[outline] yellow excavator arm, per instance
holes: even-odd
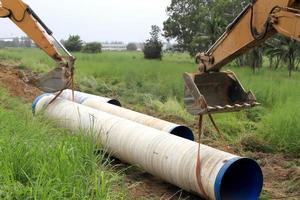
[[[184,73],[185,87],[185,103],[188,111],[193,114],[200,114],[224,112],[238,111],[246,108],[250,108],[258,104],[254,95],[252,92],[246,92],[233,72],[220,72],[221,68],[234,59],[251,49],[258,46],[266,40],[277,33],[296,40],[300,41],[300,0],[253,0],[227,28],[224,34],[211,46],[207,52],[197,54],[196,59],[199,64],[199,72],[195,74]]]
[[[48,92],[54,92],[59,91],[65,89],[69,87],[72,81],[74,67],[74,63],[75,59],[59,41],[54,37],[52,32],[43,22],[33,10],[26,4],[20,0],[0,0],[0,18],[9,18],[13,22],[35,42],[44,52],[58,63],[58,67],[54,70],[48,73],[43,77],[36,83],[43,91]],[[66,52],[67,56],[62,56],[53,43],[50,38],[54,39],[55,42]]]
[[[200,71],[218,71],[226,64],[252,48],[257,46],[264,42],[264,41],[278,32],[283,35],[300,41],[300,10],[296,9],[300,6],[300,1],[292,0],[256,0],[251,4],[249,4],[239,16],[228,26],[226,31],[212,47],[205,53],[200,53],[197,57],[201,64]]]

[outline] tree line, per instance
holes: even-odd
[[[95,53],[101,53],[102,51],[102,44],[99,42],[91,42],[87,43],[82,40],[79,35],[71,35],[65,40],[61,40],[61,43],[70,51],[74,52]],[[8,47],[15,48],[32,48],[36,47],[35,43],[28,37],[23,36],[25,37],[2,38],[2,40],[0,37],[0,48],[4,48]],[[136,43],[128,43],[126,49],[129,51],[137,51],[138,48]],[[112,42],[109,44],[118,44],[121,42]],[[122,41],[121,44],[123,44]]]
[[[178,43],[177,49],[184,51],[188,51],[193,57],[196,53],[205,51],[218,39],[225,30],[227,26],[251,1],[249,0],[172,0],[171,4],[167,9],[168,18],[164,23],[164,37],[171,39],[176,39]],[[277,35],[277,36],[267,40],[262,46],[254,48],[246,54],[235,60],[236,64],[240,66],[251,66],[254,70],[257,68],[262,66],[264,58],[268,58],[269,68],[276,70],[282,66],[287,66],[290,76],[293,71],[299,70],[300,61],[298,57],[300,54],[300,46],[298,42],[294,40]]]
[[[151,36],[144,44],[143,50],[145,59],[161,59],[162,57],[162,47],[163,45],[160,39],[160,37],[161,31],[159,27],[155,25],[154,24],[151,28],[150,36]],[[98,42],[84,43],[81,39],[79,35],[70,35],[68,39],[66,40],[62,40],[61,43],[70,51],[74,52],[95,53],[101,53],[102,49],[102,44]],[[138,47],[135,43],[128,43],[126,49],[129,51],[137,51]]]
[[[101,43],[97,42],[84,43],[81,39],[79,35],[70,35],[68,39],[66,40],[61,40],[61,42],[69,51],[76,52],[93,53],[101,53],[102,49],[102,47]]]
[[[79,35],[70,35],[68,39],[66,40],[62,40],[61,43],[70,51],[74,52],[93,53],[101,53],[102,51],[102,44],[99,42],[92,42],[86,43],[82,41]],[[127,50],[130,51],[136,51],[138,48],[136,44],[134,43],[128,43],[126,47]],[[113,42],[109,44],[118,44],[121,42]]]

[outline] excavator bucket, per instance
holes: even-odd
[[[66,77],[66,70],[63,68],[58,67],[51,71],[47,73],[39,79],[36,82],[36,86],[43,91],[48,93],[52,93],[56,92],[69,88],[71,85],[72,81],[71,79]]]
[[[224,72],[203,73],[193,74],[185,73],[183,76],[185,83],[185,93],[184,100],[186,108],[188,112],[194,115],[212,114],[217,113],[232,112],[236,112],[245,109],[253,107],[259,105],[256,100],[256,98],[251,91],[247,92],[245,90],[233,72],[228,71]]]

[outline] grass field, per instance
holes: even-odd
[[[162,61],[155,60],[151,61],[143,59],[142,53],[130,52],[105,52],[97,55],[77,53],[76,74],[77,82],[81,89],[85,91],[107,96],[119,98],[123,103],[129,107],[142,111],[149,108],[161,113],[166,113],[178,116],[185,120],[189,124],[194,123],[194,117],[188,114],[184,109],[182,101],[183,89],[182,73],[186,71],[192,72],[195,71],[195,65],[192,58],[185,54],[169,54],[164,57]],[[247,89],[251,89],[256,95],[262,106],[248,111],[237,113],[217,115],[216,120],[222,130],[226,135],[227,140],[229,144],[240,146],[245,150],[255,151],[282,152],[296,156],[300,154],[300,125],[299,121],[300,115],[300,94],[299,90],[300,86],[300,72],[295,72],[292,78],[289,79],[287,71],[270,71],[266,67],[261,69],[254,75],[249,68],[239,68],[232,65],[228,68],[234,71]],[[37,49],[8,49],[0,51],[0,59],[15,62],[22,67],[27,67],[39,72],[43,72],[48,70],[55,65],[49,58]]]
[[[79,135],[69,135],[68,131],[56,127],[54,123],[40,117],[33,117],[31,112],[30,105],[14,97],[9,97],[8,92],[0,87],[0,126],[1,130],[0,147],[0,172],[0,199],[132,199],[125,177],[126,173],[116,171],[109,159],[102,154],[95,153],[102,148],[95,145],[91,138],[84,138]],[[300,184],[299,173],[300,137],[299,113],[300,109],[300,74],[296,71],[290,79],[286,71],[271,71],[264,67],[255,74],[248,68],[238,68],[233,64],[225,68],[235,71],[245,88],[253,90],[262,106],[249,110],[237,113],[223,114],[214,116],[217,123],[225,136],[226,142],[220,139],[209,123],[206,124],[205,131],[204,143],[221,148],[229,145],[237,154],[254,158],[261,164],[266,176],[266,183],[262,199],[269,199],[297,193]],[[118,98],[127,107],[146,113],[150,113],[163,118],[175,120],[174,122],[183,122],[195,129],[196,119],[185,111],[182,100],[183,92],[182,72],[193,72],[196,68],[192,58],[185,54],[166,54],[162,61],[144,59],[142,54],[137,52],[105,52],[100,54],[87,54],[77,53],[76,74],[76,81],[81,90],[105,96]],[[42,52],[37,49],[0,49],[0,63],[31,69],[38,72],[45,72],[55,67],[55,63]],[[266,151],[268,154],[260,154]]]
[[[15,98],[10,97],[6,90],[0,89],[0,126],[1,130],[0,145],[0,172],[0,199],[113,199],[127,199],[127,193],[124,187],[124,177],[120,174],[111,170],[112,168],[108,159],[104,154],[96,154],[99,147],[95,146],[91,138],[82,137],[80,134],[73,136],[66,130],[56,128],[53,123],[39,117],[33,117],[31,111],[31,105],[23,102]]]

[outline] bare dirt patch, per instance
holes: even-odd
[[[259,161],[263,171],[265,181],[264,182],[264,191],[265,195],[271,199],[279,199],[300,200],[300,160],[296,158],[292,158],[285,155],[279,154],[272,154],[256,153],[255,158]]]
[[[43,93],[41,91],[30,83],[34,75],[30,71],[26,70],[17,69],[17,67],[13,66],[6,66],[2,64],[0,64],[0,83],[5,86],[5,88],[9,91],[12,96],[16,96],[20,97],[27,102],[30,103],[39,95]]]

